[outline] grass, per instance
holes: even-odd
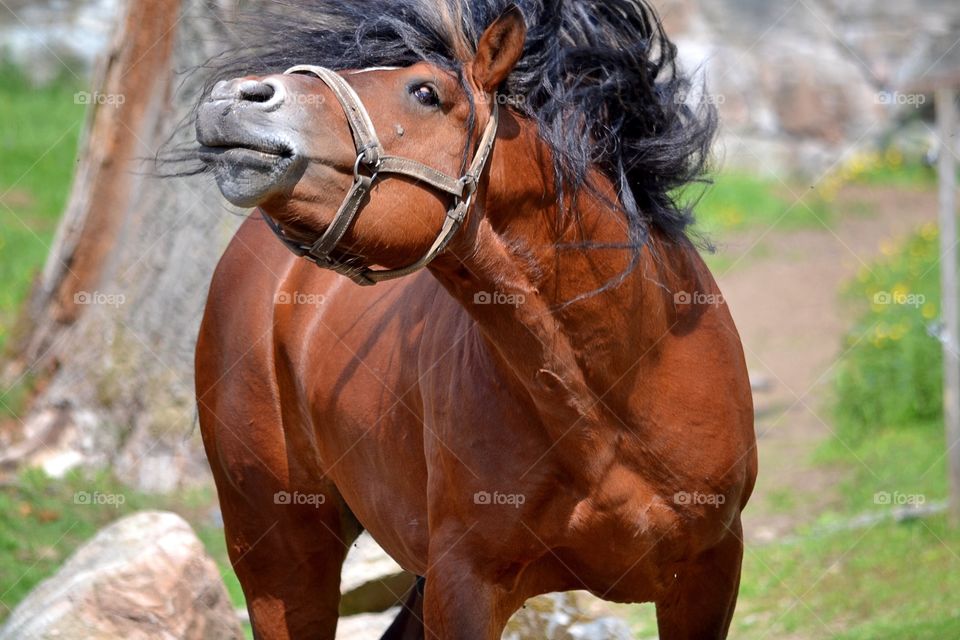
[[[13,67],[0,63],[0,214],[0,279],[4,284],[0,289],[0,354],[4,350],[17,314],[36,274],[43,264],[68,195],[74,169],[77,145],[86,109],[74,103],[75,82],[64,78],[44,88],[32,87],[22,73]]]
[[[783,180],[737,171],[721,173],[714,176],[712,185],[691,187],[677,195],[680,201],[696,202],[696,230],[708,236],[723,236],[744,230],[773,228],[783,231],[824,227],[837,222],[840,214],[834,202],[845,185],[885,186],[906,189],[933,189],[936,184],[936,171],[915,159],[906,159],[896,150],[854,153],[845,162],[812,185],[794,178]],[[844,215],[850,213],[845,206]]]
[[[723,235],[747,229],[773,227],[782,230],[791,230],[820,227],[831,220],[830,211],[816,191],[795,183],[784,183],[775,179],[756,176],[740,172],[730,172],[716,176],[712,185],[693,187],[687,196],[694,199],[702,194],[695,208],[697,220],[696,230],[708,236]]]
[[[238,581],[230,565],[221,527],[212,517],[211,508],[216,502],[211,490],[196,490],[168,496],[147,495],[130,490],[107,474],[91,475],[74,471],[61,480],[53,480],[39,470],[24,472],[15,483],[0,486],[0,622],[40,582],[54,573],[74,550],[105,526],[124,516],[143,510],[163,510],[176,512],[190,522],[208,552],[217,562],[234,606],[244,606],[244,598]],[[82,494],[107,496],[103,504],[83,503]]]

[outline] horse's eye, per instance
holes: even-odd
[[[435,108],[440,106],[440,99],[436,91],[432,86],[425,84],[414,87],[411,91],[413,95],[420,104],[427,107]]]

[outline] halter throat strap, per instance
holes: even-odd
[[[265,220],[276,235],[293,253],[314,263],[319,267],[336,271],[361,285],[368,286],[409,275],[426,267],[446,249],[461,226],[472,204],[479,182],[490,157],[498,129],[499,117],[497,101],[493,100],[491,117],[482,135],[474,158],[465,174],[457,179],[415,160],[386,154],[367,111],[359,97],[346,80],[333,70],[313,65],[298,65],[287,70],[285,74],[308,73],[322,80],[334,93],[346,116],[358,155],[354,168],[354,181],[327,230],[313,244],[304,244],[289,237],[275,220],[264,213]],[[387,174],[405,175],[453,197],[453,203],[448,210],[442,227],[436,239],[425,255],[412,264],[399,269],[379,270],[334,258],[332,254],[359,214],[376,180]]]

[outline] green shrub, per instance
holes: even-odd
[[[942,363],[940,343],[931,331],[940,314],[938,250],[938,229],[933,225],[926,225],[901,247],[884,246],[884,257],[863,270],[845,292],[846,297],[860,309],[857,319],[845,338],[844,355],[837,369],[835,385],[837,422],[840,436],[852,443],[888,427],[908,427],[937,424],[942,414]]]

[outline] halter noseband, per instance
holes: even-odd
[[[466,174],[457,180],[415,160],[385,154],[365,106],[351,86],[337,73],[327,68],[310,65],[298,65],[287,70],[285,74],[307,72],[322,80],[333,92],[343,109],[350,127],[358,155],[354,167],[354,182],[330,225],[323,235],[313,244],[303,244],[288,237],[278,223],[264,213],[264,218],[277,236],[293,253],[314,263],[319,267],[336,271],[361,285],[368,286],[409,275],[425,267],[444,251],[462,224],[471,205],[481,177],[490,155],[497,133],[499,118],[497,100],[492,101],[493,107],[491,117],[483,133],[475,156]],[[399,174],[412,177],[454,197],[454,204],[449,208],[442,228],[433,244],[423,257],[407,267],[390,270],[377,270],[336,259],[331,255],[357,216],[376,179],[381,174]],[[367,168],[371,175],[361,173],[361,164]]]

